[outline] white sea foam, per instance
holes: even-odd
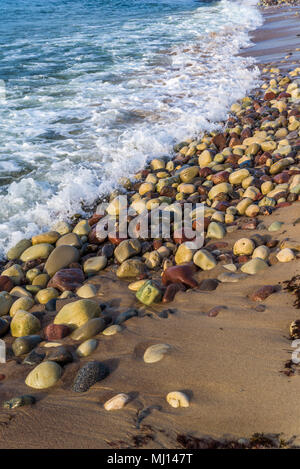
[[[249,32],[263,22],[254,0],[240,1],[222,0],[214,5],[202,6],[181,16],[170,15],[156,23],[146,24],[133,20],[124,23],[122,31],[111,35],[104,33],[99,40],[99,47],[109,46],[114,64],[109,71],[97,69],[93,61],[81,63],[80,46],[78,46],[78,63],[73,62],[66,72],[68,80],[53,79],[53,84],[40,85],[34,93],[26,94],[20,82],[15,88],[8,105],[0,134],[6,159],[0,166],[4,173],[26,167],[26,173],[0,193],[0,236],[2,252],[22,238],[48,228],[57,218],[64,219],[78,212],[83,213],[82,204],[89,205],[116,186],[120,176],[131,176],[151,158],[170,155],[174,143],[203,131],[217,128],[220,121],[225,119],[232,101],[240,98],[256,84],[259,74],[251,59],[237,56],[240,48],[249,45]],[[128,55],[120,59],[120,45],[125,38],[127,43],[141,41],[138,57]],[[39,46],[50,49],[61,46],[80,44],[82,37],[78,32],[78,37],[64,38],[64,43],[57,44],[55,39]],[[160,38],[171,31],[177,39],[172,47],[164,48]],[[27,66],[37,71],[44,63],[37,60]],[[23,48],[22,43],[15,52],[16,58]]]

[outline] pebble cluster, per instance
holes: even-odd
[[[22,240],[7,253],[7,262],[3,265],[0,280],[0,338],[13,337],[12,349],[14,356],[23,358],[23,363],[32,367],[25,382],[31,389],[45,389],[58,384],[66,366],[75,359],[87,358],[97,349],[97,334],[113,335],[122,331],[124,322],[139,314],[136,308],[121,313],[114,319],[103,312],[104,307],[97,298],[97,287],[88,281],[92,276],[99,275],[104,269],[114,271],[119,279],[129,282],[128,287],[136,296],[137,303],[148,306],[154,303],[168,303],[173,301],[177,293],[192,288],[209,291],[215,290],[220,282],[234,282],[267,269],[276,262],[292,262],[300,251],[300,242],[288,240],[281,242],[257,234],[236,240],[232,250],[224,239],[227,234],[240,229],[249,231],[267,227],[260,217],[266,217],[279,207],[286,207],[300,200],[300,67],[284,75],[277,68],[263,69],[264,84],[251,95],[232,105],[231,114],[225,126],[220,130],[181,142],[175,146],[173,159],[156,158],[132,180],[124,179],[122,183],[130,206],[138,216],[143,210],[149,210],[165,202],[170,213],[175,203],[204,203],[205,246],[201,249],[194,250],[187,246],[185,234],[173,224],[170,239],[125,239],[113,233],[105,240],[97,236],[96,226],[101,217],[95,213],[88,219],[80,219],[73,223],[59,222],[50,231]],[[84,362],[74,379],[73,392],[85,392],[97,382],[107,377],[110,371],[105,364],[97,361]],[[172,348],[169,344],[154,344],[144,352],[144,363],[152,366],[171,352]],[[189,396],[179,391],[171,391],[165,398],[172,407],[189,407]],[[219,263],[225,268],[218,280],[206,279],[199,284],[195,277],[196,272],[214,269]],[[113,397],[103,405],[106,410],[122,409],[131,398],[123,393]],[[118,215],[120,208],[119,195],[125,193],[122,189],[111,194],[107,211],[109,215]],[[252,301],[262,301],[277,290],[275,286],[267,285],[252,293]],[[34,397],[22,396],[3,403],[4,407],[12,408],[36,402]],[[44,327],[43,323],[46,312],[55,313],[53,322]],[[283,222],[274,222],[268,227],[270,234],[280,230]],[[197,230],[200,219],[195,209],[192,213],[193,229]],[[72,299],[71,303],[65,304],[57,313],[56,304],[58,299]],[[65,337],[72,338],[74,348],[62,344]],[[216,316],[221,308],[213,308],[208,315]],[[297,323],[291,327],[291,336],[296,337]],[[41,311],[35,313],[32,307],[39,304]],[[5,384],[5,374],[0,378]]]

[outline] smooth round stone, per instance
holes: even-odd
[[[226,231],[223,225],[217,222],[211,222],[208,227],[207,230],[207,238],[216,239],[222,239],[225,237],[226,233]]]
[[[222,283],[235,283],[248,277],[246,274],[237,273],[231,272],[224,272],[218,276],[218,280]]]
[[[142,183],[139,188],[139,194],[142,196],[146,194],[148,192],[153,192],[155,188],[153,183],[149,182],[144,182],[146,183]]]
[[[121,263],[130,258],[139,254],[141,250],[141,245],[138,239],[128,239],[130,240],[125,240],[123,241],[115,248],[114,255],[118,262]]]
[[[36,401],[35,397],[30,395],[23,395],[21,396],[15,397],[3,403],[3,408],[11,410],[20,407],[28,405],[33,405]]]
[[[5,315],[9,313],[11,307],[14,301],[14,300],[10,294],[6,292],[0,292],[0,317]]]
[[[76,328],[80,327],[96,316],[99,316],[101,312],[101,309],[97,303],[91,300],[87,299],[83,299],[68,304],[63,307],[56,316],[54,320],[54,324],[64,324],[69,326],[72,328]]]
[[[93,318],[80,327],[76,329],[75,330],[71,335],[72,340],[83,341],[89,339],[101,332],[105,329],[106,325],[104,318]]]
[[[179,391],[174,391],[167,394],[166,399],[170,406],[175,407],[173,408],[184,407],[189,407],[189,400],[188,396],[184,393]]]
[[[278,252],[278,253],[276,256],[279,262],[289,262],[295,259],[295,257],[294,253],[291,249],[287,248],[285,248]]]
[[[27,336],[19,337],[14,341],[12,345],[12,349],[14,353],[15,356],[20,356],[24,354],[28,353],[38,345],[42,340],[42,338],[38,335],[29,335]]]
[[[47,360],[55,362],[62,366],[63,366],[69,363],[73,362],[73,358],[72,354],[65,346],[61,345],[49,349],[47,352],[47,357],[46,355]]]
[[[20,241],[13,247],[7,252],[7,256],[8,260],[14,260],[19,258],[23,252],[31,246],[31,240],[25,239],[24,239]]]
[[[210,270],[214,268],[217,264],[217,262],[214,256],[210,252],[205,249],[200,249],[194,254],[193,258],[193,262],[199,267],[203,270]]]
[[[195,177],[199,175],[199,167],[197,166],[192,166],[182,170],[179,175],[182,182],[184,183],[188,183],[192,182]]]
[[[199,291],[213,291],[217,288],[219,284],[218,280],[214,279],[205,279],[200,282],[199,287],[198,286]]]
[[[59,239],[58,239],[56,243],[56,247],[62,246],[63,245],[67,245],[72,246],[76,248],[81,248],[82,244],[80,237],[75,233],[69,233],[67,234],[66,234]]]
[[[236,208],[238,212],[240,215],[244,215],[245,214],[248,207],[253,204],[253,200],[250,198],[243,198],[236,206]]]
[[[139,280],[135,282],[130,283],[128,286],[129,290],[137,292],[135,291],[137,291],[142,287],[147,280],[148,279],[142,279],[144,280]]]
[[[89,339],[80,344],[81,345],[77,348],[76,352],[79,357],[86,357],[92,354],[97,347],[98,343],[99,342],[95,339]]]
[[[268,267],[268,264],[263,260],[259,258],[254,258],[256,259],[252,259],[244,264],[243,265],[240,270],[244,273],[246,273],[252,275],[259,273],[264,270]]]
[[[145,273],[146,269],[145,265],[144,264],[141,260],[137,259],[128,259],[121,264],[117,270],[116,274],[118,278],[135,278]]]
[[[32,285],[39,286],[43,288],[45,288],[46,287],[48,282],[50,278],[48,275],[49,274],[39,274],[33,279],[32,284]]]
[[[266,261],[269,258],[270,252],[269,248],[267,246],[261,245],[263,246],[258,246],[253,252],[252,256],[253,260],[255,258],[260,258]]]
[[[83,268],[84,272],[88,275],[94,275],[105,268],[107,264],[107,257],[105,256],[98,256],[87,259],[84,263]]]
[[[20,286],[17,286],[13,288],[10,293],[12,296],[21,297],[27,297],[32,298],[32,297],[31,293],[24,288]]]
[[[52,361],[45,361],[37,366],[30,372],[25,381],[26,385],[32,388],[37,389],[45,389],[54,386],[60,378],[62,374],[62,369],[56,362]]]
[[[245,215],[251,218],[256,217],[258,214],[260,210],[258,206],[254,204],[252,204],[248,206],[245,211]]]
[[[234,255],[251,255],[253,252],[255,248],[255,243],[250,239],[246,238],[242,238],[235,242],[235,243],[233,247],[233,251]]]
[[[29,282],[33,283],[32,282],[36,276],[37,276],[42,273],[41,272],[38,268],[33,268],[29,270],[26,273],[26,278]]]
[[[31,309],[34,304],[34,300],[32,298],[26,297],[20,297],[22,298],[18,298],[12,305],[9,312],[10,316],[13,317],[18,310],[29,311],[29,309]]]
[[[34,315],[26,311],[19,310],[15,314],[10,324],[11,334],[14,337],[21,337],[25,336],[32,335],[39,331],[41,327],[40,322]]]
[[[0,338],[4,336],[8,331],[10,326],[10,323],[4,319],[0,318]]]
[[[183,243],[178,248],[175,255],[175,261],[177,265],[183,264],[189,262],[193,259],[193,251]]]
[[[100,362],[95,361],[89,362],[84,365],[78,372],[75,378],[73,385],[73,392],[84,392],[88,391],[90,387],[94,385],[97,382],[102,380],[108,376],[109,370],[107,366]]]
[[[39,291],[36,295],[35,299],[36,299],[38,303],[42,304],[46,304],[47,303],[51,300],[56,298],[59,296],[59,292],[55,289],[50,287],[50,288],[43,289]]]
[[[85,284],[77,290],[76,294],[81,298],[91,298],[95,297],[97,293],[97,289],[94,285],[90,284]]]
[[[214,199],[218,194],[222,193],[226,193],[226,194],[232,191],[232,185],[224,182],[216,185],[212,187],[208,194],[209,199]]]
[[[14,285],[19,285],[23,282],[24,276],[24,274],[20,265],[16,264],[14,264],[14,265],[7,269],[3,271],[1,275],[4,276],[8,277],[13,281]]]
[[[25,288],[31,295],[35,295],[43,288],[39,286],[27,285],[26,284]]]
[[[32,246],[28,248],[21,254],[20,259],[21,261],[26,262],[31,261],[37,259],[47,259],[54,248],[51,244],[47,243],[42,243],[34,246]]]
[[[70,232],[71,231],[71,227],[68,223],[63,221],[59,221],[52,227],[54,231],[58,232],[61,236],[62,236]]]
[[[70,264],[79,260],[79,251],[75,247],[71,246],[67,246],[63,245],[55,248],[51,253],[45,265],[45,271],[52,277],[57,271],[66,267]]]
[[[273,232],[280,230],[283,225],[283,222],[275,221],[277,222],[274,222],[269,226],[268,231]]]
[[[249,171],[246,169],[241,169],[231,173],[229,176],[229,183],[234,185],[238,185],[242,183],[242,181],[248,177],[249,175]]]
[[[73,233],[78,234],[76,235],[81,236],[88,235],[91,230],[91,228],[87,220],[82,220],[80,221],[79,221],[73,230]]]
[[[60,235],[58,232],[54,231],[48,231],[50,232],[42,233],[40,234],[32,237],[32,246],[43,243],[53,244],[57,241],[60,236]]]
[[[60,296],[57,298],[61,299],[65,299],[74,298],[75,296],[74,292],[66,290],[67,291],[62,292]]]
[[[163,359],[165,355],[166,354],[170,351],[171,347],[170,345],[166,344],[156,344],[147,348],[144,354],[143,358],[145,363],[155,363]]]
[[[106,411],[118,410],[122,409],[128,402],[130,399],[128,395],[124,393],[119,393],[121,394],[116,395],[104,403],[104,407]]]
[[[113,324],[102,331],[102,334],[107,336],[114,335],[119,332],[121,332],[123,328],[119,325],[117,324]]]
[[[63,338],[68,335],[69,335],[70,331],[69,327],[65,325],[50,324],[44,329],[44,333],[45,337],[48,341],[57,340],[59,340]]]

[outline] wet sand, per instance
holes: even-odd
[[[49,390],[30,393],[37,397],[37,404],[12,411],[0,409],[0,448],[182,448],[180,435],[234,439],[251,437],[254,433],[275,434],[300,446],[299,420],[300,416],[299,400],[300,376],[298,371],[291,377],[283,373],[285,364],[291,357],[292,350],[289,335],[289,324],[300,317],[300,311],[294,308],[294,295],[283,291],[281,282],[300,274],[300,258],[286,264],[278,263],[262,273],[235,283],[220,284],[214,292],[201,292],[197,289],[177,294],[174,303],[145,308],[141,315],[126,321],[124,330],[113,337],[99,335],[99,346],[92,356],[80,361],[100,360],[108,365],[111,373],[105,380],[94,385],[87,393],[77,394],[70,390],[79,361],[69,365],[59,383]],[[261,63],[280,62],[290,49],[294,36],[290,27],[284,30],[280,26],[281,50],[275,50],[274,41],[283,11],[268,11],[265,25],[254,34],[255,46],[249,51],[258,57]],[[113,273],[104,271],[90,282],[99,286],[98,300],[108,302],[115,315],[133,306],[141,309],[133,293],[128,290],[126,282],[119,281]],[[6,380],[0,384],[0,401],[29,392],[24,380],[30,370],[11,360],[5,365],[0,365],[0,372],[5,367]],[[268,226],[274,221],[284,221],[280,232],[272,234],[272,238],[299,240],[299,224],[293,224],[299,216],[300,201],[291,206],[278,209],[270,217],[259,217]],[[169,343],[172,347],[172,352],[157,364],[145,364],[142,359],[145,347],[156,343]],[[264,301],[265,311],[255,311],[256,304],[247,296],[264,284],[278,285],[280,290]],[[185,390],[191,398],[191,406],[185,409],[172,409],[164,398],[171,390]],[[106,412],[101,404],[119,392],[130,393],[132,400],[122,411]],[[252,237],[257,231],[238,231],[225,236],[230,248],[239,237]],[[215,278],[226,269],[219,265],[211,271],[198,272],[196,279]],[[208,317],[207,312],[214,306],[223,306],[217,317]],[[158,312],[170,308],[174,311],[165,319],[158,316]],[[57,303],[59,309],[67,302],[60,299]],[[259,231],[259,235],[270,234],[267,230]],[[294,68],[290,62],[285,66]]]

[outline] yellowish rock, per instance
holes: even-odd
[[[16,264],[15,264],[3,271],[1,275],[9,277],[12,281],[13,281],[14,285],[19,285],[23,282],[24,276],[24,274],[20,265]]]
[[[32,245],[35,245],[43,243],[53,244],[56,243],[56,242],[60,236],[60,235],[58,232],[54,231],[48,231],[50,232],[42,233],[40,234],[32,237]]]
[[[40,322],[36,317],[27,311],[19,310],[14,315],[10,324],[11,334],[14,337],[21,337],[35,334],[39,331],[41,327]]]
[[[294,253],[291,249],[287,248],[283,248],[285,249],[280,250],[278,254],[276,256],[279,262],[289,262],[295,259],[295,257]]]
[[[67,304],[59,311],[54,320],[54,324],[65,324],[71,327],[76,328],[80,327],[84,324],[91,319],[100,315],[101,309],[97,302],[87,299],[83,299]]]
[[[20,297],[13,303],[10,309],[9,314],[13,317],[18,310],[29,311],[29,309],[31,309],[34,304],[34,302],[33,298],[27,297]]]
[[[260,258],[266,261],[269,257],[270,251],[268,247],[264,245],[260,245],[262,246],[259,246],[253,251],[252,258]]]
[[[242,238],[238,240],[234,243],[233,250],[234,255],[251,255],[253,252],[255,248],[255,243],[250,239],[246,238]]]
[[[21,261],[25,262],[41,258],[42,259],[47,259],[53,250],[54,248],[51,244],[47,243],[41,243],[35,245],[28,248],[22,253],[20,257]]]
[[[184,393],[179,391],[174,391],[167,394],[166,399],[170,406],[175,407],[173,408],[184,407],[189,407],[189,400],[188,396]]]
[[[241,270],[244,273],[251,274],[249,275],[254,275],[264,270],[268,267],[268,264],[263,260],[259,258],[254,258],[256,259],[251,259],[251,260],[242,265]]]
[[[217,264],[217,262],[214,256],[210,252],[205,249],[200,249],[194,254],[193,259],[194,264],[195,264],[203,270],[210,270],[214,268]]]
[[[193,257],[193,251],[188,247],[187,247],[185,243],[182,243],[178,248],[175,255],[175,261],[177,265],[186,263],[191,261]]]

